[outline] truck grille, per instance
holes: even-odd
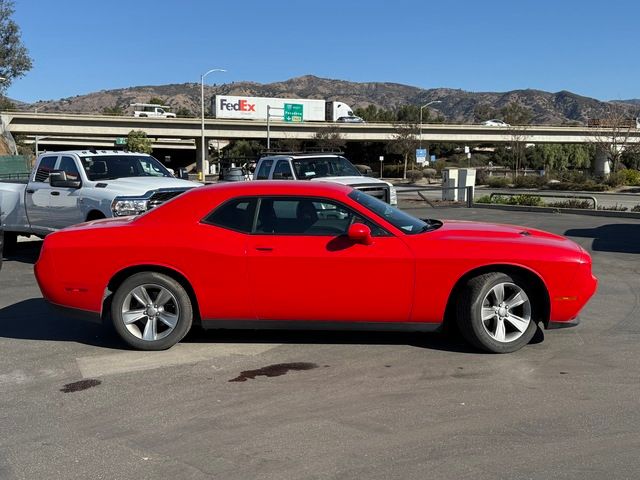
[[[381,200],[387,203],[390,203],[390,189],[387,185],[373,184],[367,185],[355,185],[354,188],[365,193]]]
[[[183,193],[190,189],[174,189],[167,191],[157,191],[153,193],[149,199],[148,205],[150,209],[157,206]]]

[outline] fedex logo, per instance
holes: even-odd
[[[249,112],[255,112],[255,104],[251,104],[246,99],[242,99],[235,103],[231,103],[224,98],[220,99],[220,110],[234,111]]]

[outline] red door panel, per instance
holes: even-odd
[[[346,237],[277,235],[254,235],[249,237],[247,250],[250,283],[259,320],[279,320],[369,322],[403,322],[409,319],[414,285],[414,259],[406,245],[398,237],[376,237],[372,245],[353,244]]]

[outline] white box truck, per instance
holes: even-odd
[[[362,122],[360,118],[354,115],[350,106],[342,102],[311,99],[276,98],[220,95],[215,95],[213,102],[213,110],[216,117],[220,119],[267,120],[268,106],[271,120],[283,120],[285,104],[302,105],[302,121],[335,122],[355,123]],[[298,113],[300,107],[296,107]]]

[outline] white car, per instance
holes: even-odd
[[[366,123],[361,117],[355,116],[342,116],[344,117],[340,117],[335,121],[338,123]]]
[[[484,126],[497,127],[509,127],[510,125],[503,121],[498,119],[492,119],[482,122],[483,127]]]

